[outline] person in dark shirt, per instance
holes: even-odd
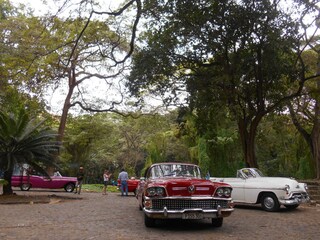
[[[84,168],[81,166],[80,165],[77,175],[77,179],[76,188],[75,195],[76,193],[80,194],[81,192],[82,185],[84,177]]]

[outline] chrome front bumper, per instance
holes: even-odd
[[[216,209],[199,209],[195,208],[195,209],[173,210],[168,210],[165,206],[164,209],[160,210],[156,210],[143,208],[144,213],[149,217],[152,218],[166,219],[170,218],[183,219],[197,219],[212,218],[227,217],[235,210],[232,208],[223,208],[219,207]]]
[[[297,193],[292,193],[288,199],[279,199],[279,203],[283,205],[294,205],[304,203],[310,202],[310,198],[308,194],[307,193],[295,194]]]

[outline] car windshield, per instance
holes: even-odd
[[[264,175],[259,169],[253,168],[243,168],[245,169],[241,169],[240,171],[237,175],[239,178],[241,175],[245,178],[251,178],[264,177]]]
[[[55,171],[53,175],[53,176],[58,177],[62,177],[62,176],[59,171]]]
[[[199,167],[195,165],[187,164],[158,164],[160,165],[155,165],[150,169],[148,177],[152,178],[173,177],[186,177],[201,178],[201,175]]]
[[[264,177],[264,175],[259,169],[253,168],[251,169],[252,171],[256,178],[257,177]]]

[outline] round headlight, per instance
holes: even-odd
[[[163,196],[164,194],[164,189],[162,188],[157,188],[156,190],[156,194],[160,196]]]
[[[231,195],[231,189],[229,188],[225,188],[224,190],[224,194],[226,197],[230,197]]]
[[[223,197],[224,192],[223,188],[219,188],[216,190],[216,194],[221,197],[222,195]]]
[[[156,189],[152,187],[150,188],[148,188],[147,191],[147,195],[150,196],[154,196],[156,193]]]
[[[151,187],[146,190],[146,195],[150,197],[163,196],[165,195],[165,191],[163,187]]]
[[[289,185],[285,185],[285,190],[288,195],[290,188],[290,186]]]

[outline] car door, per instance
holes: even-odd
[[[261,190],[261,186],[257,180],[256,178],[248,178],[245,183],[244,190],[244,198],[245,196],[244,202],[249,203],[256,203],[258,196]]]
[[[43,176],[34,175],[30,176],[30,183],[31,183],[33,188],[50,188],[51,184],[50,178],[45,177]]]
[[[233,189],[232,192],[231,196],[234,201],[237,202],[244,202],[245,200],[245,190],[246,180],[241,178],[229,178],[228,180],[227,178],[225,182],[231,185]]]

